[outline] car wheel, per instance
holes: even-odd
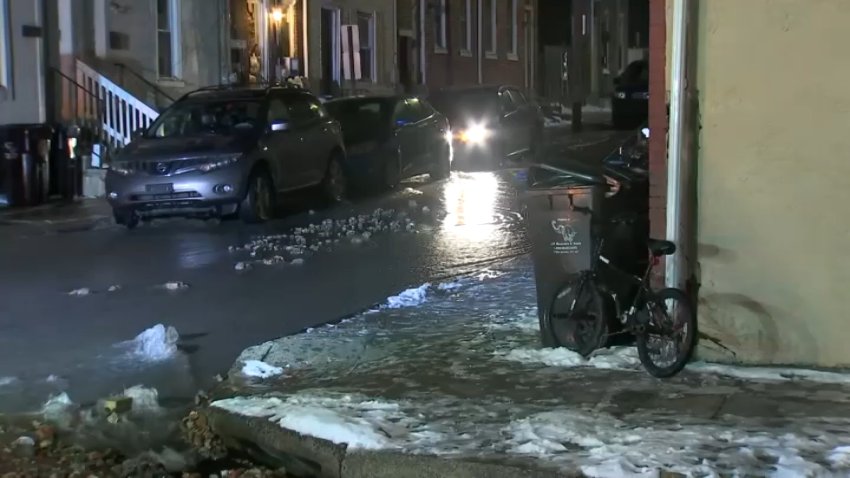
[[[529,152],[530,160],[534,161],[541,156],[544,150],[544,136],[543,131],[541,127],[535,127],[535,128],[531,136],[531,143],[529,146]]]
[[[139,215],[135,213],[135,211],[130,210],[128,211],[113,211],[113,216],[116,224],[121,225],[125,227],[129,230],[133,230],[139,225],[140,221]]]
[[[345,199],[347,192],[347,183],[341,160],[341,154],[335,153],[330,159],[324,179],[322,183],[322,191],[327,201],[332,204],[339,203]]]
[[[247,190],[239,208],[239,214],[241,219],[247,223],[262,223],[272,218],[274,205],[274,200],[272,182],[270,176],[265,171],[256,171],[251,176],[248,182]]]
[[[446,144],[441,149],[432,167],[430,174],[431,180],[441,180],[450,177],[451,173],[451,148]]]
[[[384,164],[382,182],[383,189],[390,190],[395,189],[398,185],[401,179],[401,173],[400,169],[401,159],[401,152],[399,151],[396,155],[389,157]]]

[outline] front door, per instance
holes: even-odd
[[[399,147],[401,159],[401,172],[411,174],[418,171],[422,160],[421,142],[419,140],[419,118],[416,109],[409,98],[398,102],[393,115],[393,126],[395,129],[395,134]]]
[[[296,187],[295,177],[298,172],[298,149],[300,142],[296,131],[292,130],[292,119],[287,106],[280,97],[270,99],[267,114],[267,123],[269,130],[267,134],[267,140],[269,151],[267,159],[272,170],[273,179],[278,190],[283,191]],[[271,131],[271,125],[277,122],[286,122],[290,129],[278,131]]]
[[[299,155],[300,171],[300,186],[308,186],[319,183],[324,177],[326,172],[326,165],[332,150],[337,145],[332,128],[332,120],[323,107],[314,97],[306,94],[293,95],[290,104],[290,111],[299,136],[301,154]]]

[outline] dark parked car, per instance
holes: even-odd
[[[453,134],[453,146],[455,163],[462,166],[484,159],[490,165],[500,165],[504,159],[519,159],[535,150],[541,144],[543,129],[543,116],[539,107],[528,100],[519,89],[509,86],[484,86],[440,91],[430,96],[431,103],[449,119]]]
[[[451,146],[448,139],[449,129],[448,121],[425,101],[416,97],[404,96],[372,96],[347,98],[329,101],[325,105],[329,112],[341,125],[348,158],[347,164],[349,176],[362,184],[375,184],[385,188],[392,188],[402,179],[416,175],[429,173],[434,180],[449,177],[451,169]]]
[[[141,220],[158,216],[229,216],[237,214],[247,222],[261,222],[270,218],[280,193],[318,186],[330,201],[340,201],[346,193],[344,148],[339,124],[330,116],[317,98],[303,89],[285,86],[259,87],[211,87],[187,94],[163,112],[149,128],[138,133],[130,144],[117,154],[106,175],[106,191],[117,222],[133,229]]]
[[[615,128],[625,128],[636,127],[647,120],[648,112],[649,84],[648,75],[648,62],[644,60],[638,60],[629,64],[619,77],[614,79],[615,89],[612,100],[612,122]]]

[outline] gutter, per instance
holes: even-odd
[[[418,37],[420,60],[420,85],[427,85],[427,79],[425,35],[425,33],[426,0],[419,0],[419,31]]]
[[[688,86],[687,82],[688,38],[689,14],[692,3],[688,0],[671,0],[673,4],[672,23],[671,68],[669,147],[667,166],[667,207],[666,230],[667,239],[674,242],[677,247],[676,253],[666,259],[665,281],[667,286],[685,290],[687,281],[690,276],[689,263],[691,237],[688,236],[688,225],[692,216],[690,201],[691,153],[688,149],[689,137],[687,114]]]
[[[483,84],[483,46],[482,42],[483,38],[482,32],[483,24],[483,0],[478,0],[477,10],[478,8],[477,37],[477,60],[478,80],[478,84]]]

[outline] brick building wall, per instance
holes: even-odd
[[[667,39],[666,17],[667,13],[666,0],[649,0],[649,70],[650,90],[649,115],[650,141],[649,139],[650,175],[650,236],[661,238],[666,237],[667,169],[667,132],[668,128],[667,107],[666,67]],[[659,274],[663,274],[664,268],[659,266],[655,271]]]
[[[529,35],[527,29],[535,26],[536,0],[491,0],[496,10],[496,54],[488,54],[486,46],[479,48],[479,42],[483,37],[479,32],[479,25],[484,28],[490,28],[490,19],[485,10],[485,0],[425,0],[424,45],[426,55],[425,82],[429,90],[449,86],[471,86],[479,84],[509,84],[522,88],[531,88],[532,77],[527,78],[530,84],[526,85],[526,53],[535,51],[535,44],[526,45]],[[437,48],[438,18],[443,2],[446,6],[447,49]],[[467,33],[462,19],[469,4],[469,41],[467,46],[466,38]],[[516,29],[516,55],[511,52],[512,38],[511,31],[513,23]],[[514,1],[516,2],[516,22],[511,19]],[[531,22],[526,22],[526,11],[530,12]],[[479,15],[482,11],[486,17],[479,23]],[[479,76],[479,54],[481,71]]]

